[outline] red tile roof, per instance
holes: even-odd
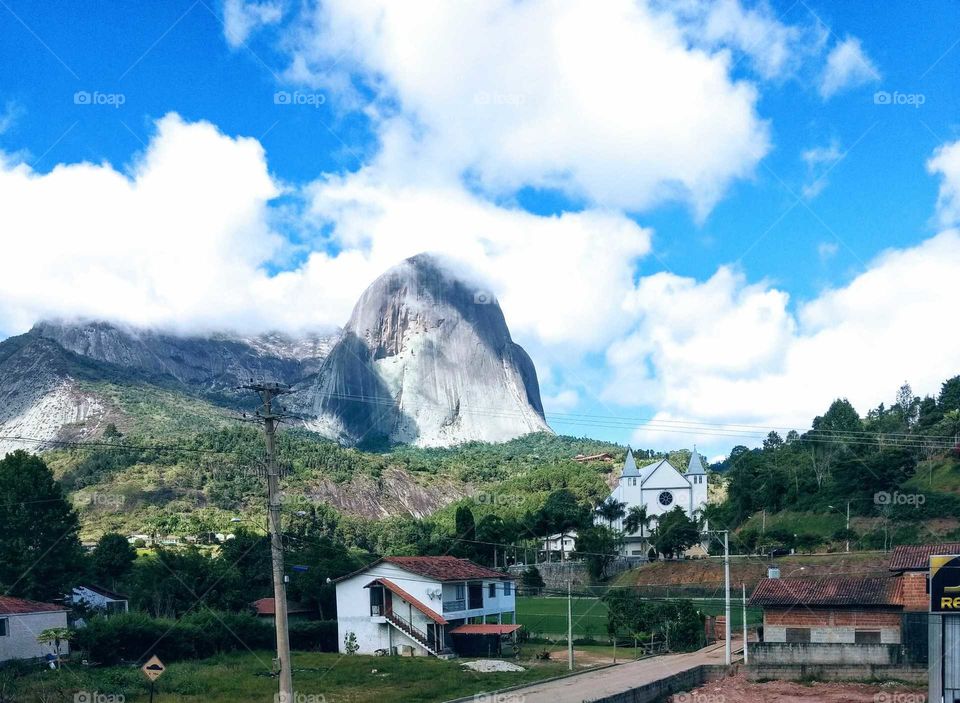
[[[0,615],[10,615],[25,614],[43,612],[54,612],[68,610],[60,605],[29,600],[6,596],[0,596]]]
[[[383,562],[393,564],[410,572],[439,581],[455,581],[473,579],[493,579],[516,580],[513,576],[478,565],[469,560],[448,556],[432,556],[398,557],[389,556],[382,559]]]
[[[408,593],[391,581],[385,578],[377,578],[366,585],[365,589],[377,584],[384,586],[393,593],[409,603],[426,616],[438,624],[443,625],[448,624],[448,621],[413,596]]]
[[[890,557],[888,568],[892,571],[901,571],[918,570],[927,571],[929,567],[929,558],[933,555],[960,555],[960,543],[954,541],[953,543],[914,545],[902,545],[895,548]]]
[[[257,615],[265,616],[270,615],[275,615],[275,599],[271,597],[266,597],[257,600],[251,603]],[[308,613],[313,611],[310,608],[294,602],[288,602],[287,607],[288,615],[293,614]]]
[[[477,634],[492,634],[499,635],[512,633],[521,628],[520,624],[463,624],[451,630],[449,634],[466,634],[470,635]]]
[[[767,606],[848,607],[869,606],[874,607],[879,606],[902,607],[901,582],[900,578],[862,578],[827,577],[823,578],[803,578],[761,579],[750,600],[752,605]]]

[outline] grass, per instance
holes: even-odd
[[[462,660],[443,661],[432,658],[377,657],[314,653],[293,653],[294,687],[305,699],[330,703],[387,703],[395,700],[410,703],[432,703],[534,681],[565,673],[565,662],[521,660],[524,672],[477,673],[462,669]],[[171,663],[157,683],[157,700],[166,703],[240,703],[273,700],[277,681],[268,675],[273,655],[269,651],[219,656],[199,661]],[[13,680],[15,700],[29,702],[48,700],[74,700],[77,692],[84,691],[123,697],[127,703],[149,700],[149,687],[144,675],[134,666],[90,669],[71,664],[60,671],[39,669]]]
[[[566,638],[567,626],[567,599],[562,597],[518,597],[517,602],[517,620],[528,633],[541,636]],[[580,598],[573,599],[573,633],[574,639],[591,637],[600,641],[607,641],[607,606],[598,598]],[[720,598],[694,598],[695,605],[707,615],[723,615],[725,608],[724,599]],[[742,609],[736,593],[732,593],[731,627],[735,629],[742,628]],[[748,625],[759,625],[762,621],[762,610],[758,608],[747,608]]]

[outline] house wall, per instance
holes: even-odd
[[[42,645],[37,642],[37,635],[44,630],[51,628],[67,628],[67,611],[58,611],[29,614],[1,616],[8,619],[8,635],[0,638],[0,661],[6,661],[14,659],[29,659],[43,657],[52,652],[52,648],[47,645]],[[66,654],[69,650],[68,643],[61,643],[61,653]]]
[[[791,609],[764,609],[764,641],[774,643],[786,643],[786,628],[810,628],[810,643],[855,643],[855,634],[857,630],[879,631],[881,644],[899,644],[901,640],[901,615],[900,610],[813,609],[801,606]]]
[[[392,564],[382,562],[369,570],[338,583],[336,587],[339,648],[344,653],[344,638],[351,630],[356,636],[360,653],[371,653],[378,649],[387,649],[398,644],[414,645],[417,654],[429,654],[425,649],[381,618],[371,617],[369,589],[363,587],[379,576],[388,579],[436,614],[449,621],[500,615],[503,622],[512,623],[515,616],[515,584],[511,584],[510,595],[504,594],[503,581],[497,581],[496,596],[491,599],[488,594],[489,579],[483,581],[483,608],[443,612],[443,603],[455,600],[456,583],[443,583],[412,574]],[[395,593],[392,597],[394,612],[424,632],[433,621]],[[441,597],[431,596],[435,590],[441,590]]]
[[[902,595],[905,611],[929,611],[930,597],[927,588],[927,572],[906,572],[901,576],[902,584]]]

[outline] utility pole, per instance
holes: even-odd
[[[748,632],[746,598],[745,583],[742,582],[742,607],[743,629],[743,650],[744,664],[749,664],[748,645]]]
[[[847,501],[846,510],[846,548],[846,552],[849,553],[850,549],[849,531],[850,529],[850,501]]]
[[[251,383],[242,387],[257,392],[263,403],[256,416],[264,423],[267,459],[266,468],[268,499],[268,521],[271,545],[273,585],[274,589],[277,656],[279,663],[279,703],[292,703],[294,699],[288,628],[288,615],[285,591],[285,580],[281,522],[281,505],[279,495],[279,468],[276,461],[275,438],[276,427],[282,415],[275,413],[272,406],[273,398],[290,392],[287,387],[277,383]]]
[[[731,603],[730,580],[729,536],[729,531],[724,529],[724,564],[725,586],[725,663],[729,666],[732,661],[731,638]]]
[[[568,618],[568,626],[567,630],[568,638],[568,668],[571,672],[574,668],[574,660],[572,634],[572,605],[571,582],[568,577],[568,606],[567,610]]]

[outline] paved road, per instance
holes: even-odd
[[[594,700],[625,691],[704,664],[724,664],[724,643],[719,643],[691,653],[664,655],[622,664],[592,672],[588,671],[578,675],[555,681],[536,684],[511,691],[508,695],[514,695],[525,703],[581,703],[586,700]],[[740,659],[736,652],[743,650],[740,641],[733,639],[734,660]]]

